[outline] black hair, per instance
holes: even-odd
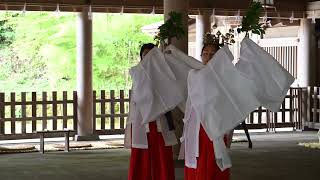
[[[147,44],[143,44],[141,47],[140,52],[140,58],[142,61],[142,54],[144,51],[144,50],[148,49],[152,50],[150,49],[153,49],[156,45],[152,43],[145,43]]]
[[[204,44],[204,45],[201,51],[201,56],[202,56],[204,49],[208,46],[212,46],[217,50],[221,49],[220,48],[219,44],[215,44],[209,43],[208,44]]]

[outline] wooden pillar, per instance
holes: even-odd
[[[186,35],[182,38],[178,40],[177,39],[173,39],[172,42],[173,45],[187,54],[188,54],[188,16],[189,0],[164,0],[164,17],[166,21],[169,17],[169,13],[172,11],[179,12],[177,13],[182,13],[183,17],[183,24]]]
[[[169,13],[173,11],[180,13],[182,12],[184,29],[186,33],[184,37],[178,40],[176,39],[172,39],[172,45],[173,45],[185,53],[188,54],[188,14],[189,0],[164,0],[164,15],[165,19],[169,19]],[[183,118],[184,114],[179,108],[175,108],[171,113],[174,120],[175,129],[175,133],[178,139],[178,142],[180,142],[179,140],[182,135],[183,129]],[[177,159],[178,157],[181,144],[177,144],[179,145],[173,146],[173,153],[174,159]]]
[[[196,59],[201,60],[201,52],[203,45],[203,38],[205,34],[211,31],[211,21],[210,14],[208,11],[204,11],[200,13],[202,14],[201,15],[197,15],[196,18]]]
[[[297,66],[297,82],[300,87],[314,86],[318,85],[317,80],[318,80],[317,65],[316,53],[317,49],[316,44],[316,38],[314,37],[315,25],[311,23],[311,20],[305,18],[300,20],[299,37],[298,53]],[[312,107],[309,101],[310,93],[311,92],[303,90],[302,107],[302,126],[303,130],[305,126],[305,122],[309,122],[312,118],[309,113],[311,107]]]
[[[94,140],[98,139],[98,135],[94,135],[93,122],[93,100],[92,77],[92,20],[88,18],[88,7],[84,7],[82,11],[77,14],[77,97],[78,105],[77,109],[78,119],[78,125],[77,134],[75,139],[78,141],[87,140]]]
[[[316,39],[314,36],[314,31],[315,29],[314,24],[312,24],[310,19],[305,18],[300,20],[299,39],[298,55],[297,70],[297,81],[300,87],[312,86],[316,85],[317,77],[317,71],[316,66],[317,68],[316,53]]]

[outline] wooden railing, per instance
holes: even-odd
[[[94,126],[98,134],[120,134],[124,133],[124,130],[129,110],[129,101],[130,91],[120,90],[117,95],[114,90],[110,91],[108,95],[106,93],[103,89],[97,94],[95,90],[93,94],[94,104],[93,111],[95,122]]]
[[[37,137],[35,131],[44,130],[62,130],[66,129],[73,130],[77,130],[77,92],[65,92],[59,93],[55,91],[49,94],[46,92],[38,93],[34,92],[30,93],[22,92],[21,94],[11,93],[10,94],[0,93],[0,139],[16,139],[33,138]],[[95,120],[94,127],[97,134],[120,134],[124,133],[125,124],[129,109],[129,93],[122,90],[118,92],[111,90],[108,94],[103,90],[99,92],[93,91],[93,117]],[[53,134],[54,137],[57,134]]]
[[[33,92],[29,93],[23,92],[20,94],[10,93],[7,97],[5,93],[0,93],[0,139],[19,139],[36,137],[35,131],[44,130],[57,130],[68,129],[77,130],[77,112],[77,101],[77,94],[74,90],[68,97],[68,93],[64,90],[58,97],[58,93],[55,91],[49,94],[46,92],[39,93]]]
[[[320,87],[308,87],[307,91],[308,95],[307,104],[307,120],[306,120],[304,125],[309,128],[316,129],[320,129],[320,91]]]
[[[0,92],[0,139],[11,139],[34,138],[38,136],[33,131],[40,130],[62,130],[66,128],[72,130],[77,130],[77,96],[76,92],[64,92],[59,93],[55,92],[49,93],[45,92],[39,93],[34,92],[30,93],[23,92],[18,95],[14,93],[6,94]],[[319,88],[291,88],[282,105],[280,112],[275,113],[263,108],[259,108],[250,114],[250,116],[245,120],[249,129],[256,129],[265,128],[269,131],[273,131],[277,128],[284,127],[291,127],[295,130],[311,124],[315,125],[319,124],[319,92]],[[95,121],[94,126],[97,134],[123,134],[129,110],[129,91],[113,91],[107,92],[103,90],[97,92],[93,91],[93,112]],[[313,110],[309,111],[310,106],[304,106],[305,99],[308,99],[308,105],[313,104],[312,107]],[[317,93],[317,96],[311,96],[306,94],[307,91],[314,94]],[[312,100],[313,97],[317,97],[318,99]]]
[[[278,128],[291,127],[295,130],[302,130],[303,128],[302,119],[303,121],[303,88],[290,88],[288,94],[282,104],[279,112],[271,112],[270,110],[260,107],[256,110],[251,113],[246,120],[246,122],[248,129],[267,129],[267,131],[274,131]],[[241,126],[237,127],[241,129]]]

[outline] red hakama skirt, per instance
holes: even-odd
[[[148,149],[131,148],[131,152],[130,165],[129,169],[128,180],[175,180],[174,169],[174,164],[173,157],[172,146],[165,146],[165,143],[161,133],[157,131],[157,127],[156,122],[149,122],[149,133],[147,133],[148,145]]]
[[[185,167],[185,173],[184,171],[185,176],[184,180],[229,180],[230,178],[230,169],[227,169],[223,171],[222,172],[215,162],[215,158],[213,144],[211,140],[210,140],[202,126],[200,127],[199,138],[199,156],[197,159],[197,167],[196,169]]]

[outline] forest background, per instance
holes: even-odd
[[[76,28],[77,15],[74,13],[61,13],[58,15],[53,12],[28,12],[24,14],[20,12],[0,12],[0,92],[27,92],[58,91],[72,91],[76,90]],[[147,34],[142,32],[141,27],[164,20],[162,15],[109,14],[105,13],[95,13],[92,18],[93,22],[93,90],[127,90],[132,86],[128,69],[138,63],[139,59],[139,49],[142,44],[148,42],[153,42],[153,37]]]

